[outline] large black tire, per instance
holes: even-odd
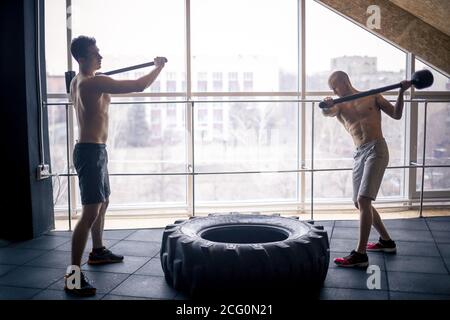
[[[180,220],[166,227],[163,236],[160,254],[162,267],[168,284],[192,297],[237,296],[257,293],[263,297],[287,294],[286,289],[294,288],[299,296],[307,297],[317,293],[326,278],[330,258],[328,236],[323,227],[300,221],[296,218],[288,218],[277,215],[241,214],[216,214],[188,220]]]

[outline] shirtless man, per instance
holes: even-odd
[[[396,244],[390,237],[377,211],[371,204],[376,198],[384,173],[389,161],[389,152],[382,133],[381,124],[381,110],[393,119],[401,120],[403,109],[403,94],[411,85],[411,81],[403,81],[395,106],[389,102],[379,94],[366,97],[347,102],[334,105],[330,96],[325,99],[330,108],[322,109],[325,116],[336,117],[350,134],[356,147],[354,154],[353,179],[353,202],[360,212],[359,244],[347,257],[337,258],[333,261],[339,266],[346,267],[368,267],[368,258],[366,251],[396,252]],[[358,93],[351,83],[347,74],[342,71],[336,71],[328,78],[329,87],[340,97],[346,96]],[[368,243],[372,224],[378,232],[380,236],[378,243]]]
[[[163,68],[167,60],[163,57],[154,58],[155,67],[150,73],[136,80],[115,80],[107,76],[94,74],[100,68],[102,58],[94,38],[80,36],[71,42],[71,52],[79,65],[79,72],[71,82],[70,95],[76,111],[79,128],[79,137],[73,153],[74,165],[78,175],[82,206],[82,214],[74,230],[72,240],[72,266],[80,267],[82,256],[90,230],[92,237],[93,249],[89,256],[88,264],[101,264],[123,262],[123,256],[114,254],[103,246],[102,237],[105,215],[108,206],[110,193],[109,177],[107,168],[108,158],[106,147],[108,132],[108,111],[110,100],[110,94],[141,92],[152,84]],[[72,288],[66,284],[71,274],[66,274],[65,290],[80,296],[86,296],[95,295],[96,290],[81,272],[80,288]]]

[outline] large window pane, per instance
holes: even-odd
[[[450,189],[450,168],[436,168],[426,168],[425,171],[424,187],[424,191],[442,191],[447,192],[447,196]],[[417,191],[421,191],[422,169],[417,169]]]
[[[145,176],[130,176],[110,175],[110,180],[111,192],[109,209],[132,208],[154,208],[168,206],[186,206],[186,176],[182,175],[165,176],[161,175]],[[77,213],[81,213],[81,200],[78,186],[80,181],[75,177],[75,189],[77,208]],[[130,210],[129,215],[134,213]]]
[[[63,208],[67,209],[68,193],[67,195],[68,190],[67,177],[61,177],[60,175],[68,173],[67,160],[67,142],[66,109],[66,105],[62,104],[60,105],[51,105],[47,106],[48,124],[50,156],[51,169],[52,173],[56,175],[52,178],[53,190],[53,197],[56,210]]]
[[[352,175],[351,171],[327,171],[325,172],[315,172],[313,177],[314,189],[314,202],[318,203],[326,201],[347,201],[352,204]],[[311,174],[305,174],[305,196],[308,203],[311,199]]]
[[[424,63],[418,59],[416,59],[415,62],[415,69],[418,71],[424,69],[426,69],[432,72],[434,79],[433,85],[427,88],[421,90],[428,91],[445,91],[449,92],[450,90],[450,78],[437,71],[428,65]]]
[[[186,176],[110,176],[111,190],[111,206],[132,206],[155,207],[161,205],[186,205]]]
[[[297,104],[289,102],[231,102],[224,101],[223,103],[196,103],[195,108],[195,163],[197,172],[238,171],[287,170],[297,170],[297,123],[296,119],[297,109]]]
[[[306,87],[308,91],[330,91],[327,82],[328,78],[332,71],[342,70],[348,73],[355,88],[359,90],[365,90],[399,82],[405,78],[406,57],[405,53],[332,11],[314,1],[306,1],[306,70],[307,74]]]
[[[352,171],[329,171],[325,172],[314,172],[314,201],[318,203],[323,202],[343,201],[352,203],[353,190],[352,175]],[[387,169],[384,174],[383,180],[377,195],[377,200],[387,200],[390,198],[400,198],[403,194],[403,181],[404,169]],[[311,194],[311,174],[306,174],[306,200],[310,202]]]
[[[143,104],[129,102],[129,104],[113,104],[110,108],[110,117],[108,145],[109,159],[109,173],[153,173],[186,172],[186,142],[187,134],[185,124],[185,115],[186,105],[182,103],[165,103]],[[138,102],[146,102],[147,98],[129,98]]]
[[[334,117],[324,117],[321,110],[318,106],[318,101],[314,105],[314,123],[312,117],[312,103],[305,103],[306,113],[305,125],[306,155],[306,163],[308,167],[312,166],[311,160],[312,144],[312,132],[314,124],[314,167],[317,169],[322,168],[351,168],[353,161],[352,154],[355,149],[352,138],[339,121]],[[320,100],[320,97],[308,97],[308,99]]]
[[[47,106],[48,124],[49,139],[50,149],[50,159],[52,167],[52,172],[60,174],[67,173],[67,137],[66,114],[66,106],[62,104],[63,105],[51,105]]]
[[[274,174],[233,174],[227,175],[223,174],[217,175],[204,175],[196,176],[195,183],[195,197],[197,204],[214,203],[252,202],[257,201],[262,204],[270,202],[284,202],[296,200],[296,190],[297,175],[294,173],[278,173]]]
[[[152,86],[151,91],[171,92],[174,88],[174,80],[181,90],[184,79],[184,68],[185,64],[184,45],[184,1],[174,0],[131,0],[127,1],[115,0],[72,0],[72,9],[73,37],[80,35],[94,36],[103,58],[102,67],[103,71],[119,68],[151,61],[157,56],[166,56],[169,61],[164,70]],[[132,79],[144,74],[149,69],[142,69],[116,75],[115,78]],[[75,60],[73,65],[77,67]]]
[[[67,70],[67,54],[66,21],[66,1],[58,0],[45,0],[45,47],[47,83],[47,93],[66,93],[65,79],[64,74]]]
[[[289,102],[230,102],[224,101],[212,103],[205,102],[195,104],[195,171],[205,173],[239,171],[291,170],[297,169],[297,104]],[[280,201],[292,201],[296,199],[297,173],[275,173],[271,174],[201,175],[196,176],[195,183],[196,200],[200,203],[211,202],[245,202],[257,200],[261,202]]]
[[[427,114],[426,148],[425,159],[425,164],[430,165],[450,165],[450,103],[428,103]],[[450,190],[450,168],[425,168],[425,177],[424,188],[431,191]],[[424,119],[424,105],[422,102],[419,106],[417,149],[417,158],[420,164],[423,162]],[[421,169],[418,169],[417,188],[419,191],[421,184]]]
[[[196,102],[193,111],[195,143],[191,151],[191,137],[188,128],[191,105],[167,102],[176,98],[115,96],[112,101],[127,104],[111,104],[108,147],[112,189],[111,208],[177,206],[185,210],[188,195],[195,187],[195,205],[202,207],[247,203],[290,202],[299,200],[301,194],[310,202],[312,173],[217,174],[216,172],[296,170],[304,147],[306,168],[310,168],[314,146],[314,169],[339,169],[352,167],[355,147],[350,136],[336,118],[325,118],[316,104],[312,118],[312,103],[272,102],[228,102],[240,97],[215,98],[215,102]],[[169,61],[162,73],[147,91],[154,93],[185,93],[187,87],[186,60],[186,41],[191,41],[191,85],[193,93],[228,92],[285,92],[298,90],[298,0],[252,0],[191,0],[191,39],[185,39],[185,0],[132,0],[125,2],[118,0],[72,0],[73,38],[82,34],[95,37],[104,59],[101,72],[149,61],[159,55],[168,57]],[[345,70],[348,74],[357,90],[366,90],[405,80],[406,54],[402,51],[314,1],[306,0],[306,87],[308,91],[329,91],[327,80],[333,70]],[[46,0],[46,54],[48,93],[65,93],[64,73],[67,68],[65,0]],[[429,104],[426,164],[449,164],[450,104]],[[351,204],[352,188],[351,171],[314,172],[314,203],[341,202]],[[65,106],[48,106],[51,159],[53,173],[67,174]],[[408,130],[405,116],[399,121],[382,114],[383,133],[389,147],[391,166],[405,165],[405,134]],[[388,169],[385,173],[378,199],[401,198],[405,193],[405,169]],[[431,168],[425,170],[425,191],[450,190],[450,169]],[[68,188],[66,176],[53,179],[56,208],[61,215],[67,214]],[[426,67],[434,73],[435,83],[428,90],[449,92],[449,79],[416,59],[416,71]],[[194,151],[196,176],[192,179],[184,175],[138,175],[149,173],[183,173],[187,171],[190,153]],[[417,156],[421,163],[423,131],[423,105],[419,105]],[[145,74],[149,69],[142,69],[113,76],[119,79],[133,79]],[[81,208],[77,178],[72,178],[74,200]],[[306,119],[299,119],[298,111],[305,107]],[[421,170],[417,170],[417,189],[421,181]],[[76,139],[79,131],[75,120],[74,129]],[[263,99],[254,95],[244,100]],[[307,98],[324,99],[319,94]],[[78,64],[73,60],[73,69],[77,70]],[[145,105],[140,102],[158,102]]]
[[[193,91],[268,91],[295,91],[297,87],[297,1],[255,0],[232,0],[222,1],[196,0],[191,2],[191,17],[192,77]]]

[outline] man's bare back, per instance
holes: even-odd
[[[83,143],[106,143],[108,136],[108,130],[109,118],[108,114],[110,99],[110,95],[106,93],[102,93],[94,90],[90,87],[88,82],[92,77],[83,76],[82,74],[78,74],[73,80],[71,84],[71,96],[77,116],[77,118],[79,129],[79,137],[78,142]]]

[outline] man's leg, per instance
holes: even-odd
[[[122,255],[114,254],[108,249],[104,247],[102,238],[104,229],[104,224],[106,211],[109,203],[109,198],[106,198],[105,202],[103,202],[98,216],[91,229],[92,236],[93,242],[93,249],[89,256],[88,264],[98,265],[101,264],[115,263],[122,262],[124,258]]]
[[[360,212],[360,222],[359,237],[359,241],[358,246],[356,250],[357,252],[362,254],[366,253],[366,249],[371,229],[373,216],[371,203],[372,201],[369,197],[359,196],[358,201],[358,205]]]
[[[103,247],[103,239],[102,239],[104,228],[104,223],[106,211],[109,203],[109,198],[107,198],[101,205],[97,218],[93,224],[91,230],[92,239],[93,243],[93,249],[99,249]]]
[[[379,214],[376,209],[372,206],[372,224],[375,228],[379,234],[382,240],[391,240],[391,239],[385,227]]]
[[[101,203],[95,204],[83,205],[82,215],[75,228],[73,233],[72,240],[72,265],[81,266],[81,261],[82,255],[85,248],[89,233],[90,230],[94,222],[97,218],[101,207]]]
[[[379,214],[376,209],[372,206],[372,224],[377,231],[380,235],[380,237],[384,240],[389,240],[391,239],[385,227]],[[355,202],[355,206],[359,211],[359,206],[357,202]]]

